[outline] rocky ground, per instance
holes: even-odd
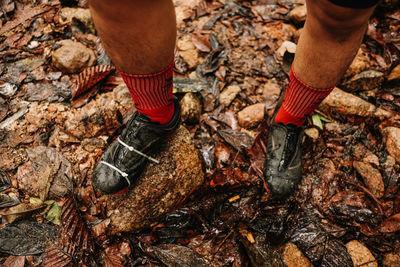
[[[293,196],[285,202],[276,201],[267,193],[261,172],[265,154],[268,123],[287,79],[300,31],[307,16],[303,0],[273,0],[235,1],[175,0],[179,34],[175,64],[174,93],[181,101],[184,124],[167,143],[159,156],[161,164],[150,164],[133,189],[116,197],[101,196],[93,192],[91,181],[92,172],[104,149],[115,139],[134,110],[129,93],[106,54],[98,38],[85,0],[5,0],[0,2],[0,217],[0,263],[6,266],[326,266],[400,266],[400,27],[399,1],[383,1],[371,19],[363,44],[341,83],[306,122],[303,183]]]

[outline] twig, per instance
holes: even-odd
[[[215,252],[214,251],[211,261],[213,261],[215,256],[219,251],[222,246],[231,235],[234,231],[232,228],[230,231],[220,243],[220,245],[219,243]]]
[[[363,186],[357,184],[349,181],[348,183],[354,186],[363,191],[369,196],[378,204],[378,208],[380,213],[383,214],[383,208],[382,210],[383,205],[377,198],[374,194],[372,194],[370,190],[369,190]]]

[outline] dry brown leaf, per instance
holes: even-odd
[[[192,42],[196,47],[199,50],[203,52],[209,52],[211,51],[209,39],[209,35],[204,35],[196,33],[195,32],[192,36]]]
[[[398,214],[396,214],[388,218],[382,222],[379,228],[379,231],[385,233],[392,233],[398,231],[400,231],[400,213]]]
[[[67,198],[64,202],[60,219],[61,223],[57,240],[48,246],[44,254],[42,263],[44,267],[57,266],[71,266],[76,258],[77,259],[84,261],[88,252],[93,254],[93,243],[86,226],[78,212],[73,198]]]
[[[95,85],[108,76],[115,68],[111,66],[107,65],[96,65],[98,66],[93,66],[85,69],[78,75],[74,77],[73,83],[73,87],[72,98],[73,100],[83,95]]]
[[[5,262],[3,263],[3,267],[24,267],[25,263],[25,256],[17,256],[11,255],[13,256],[9,256]]]
[[[16,19],[10,21],[0,28],[0,35],[2,35],[8,32],[21,24],[25,24],[28,20],[32,19],[36,16],[41,14],[51,9],[53,7],[49,6],[40,6],[32,7],[27,5],[21,10],[17,11],[15,15]]]
[[[118,244],[114,245],[105,249],[101,254],[101,258],[103,262],[103,266],[106,267],[121,267],[125,266],[123,264],[124,256],[120,251],[117,246],[117,245]]]

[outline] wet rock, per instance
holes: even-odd
[[[231,103],[241,91],[241,88],[237,85],[230,85],[232,86],[228,86],[220,95],[219,102],[225,106],[229,106]]]
[[[326,112],[330,111],[334,111],[340,114],[345,115],[356,115],[362,117],[368,117],[389,118],[391,115],[391,113],[385,110],[378,108],[372,104],[352,94],[345,92],[339,88],[335,88],[328,97],[324,99],[320,105],[319,109]]]
[[[383,258],[382,263],[384,267],[399,267],[400,265],[400,255],[399,255],[392,253],[387,253],[389,254],[385,254]]]
[[[95,33],[95,27],[92,19],[91,14],[89,9],[79,8],[73,8],[65,7],[60,10],[59,15],[60,19],[62,23],[71,23],[78,22],[83,24],[87,29],[90,33]]]
[[[71,192],[73,187],[73,178],[72,167],[69,161],[55,149],[41,146],[26,150],[30,160],[18,168],[17,179],[20,189],[27,194],[33,196],[39,196],[43,200],[47,199],[47,195],[51,199],[59,198],[65,196]]]
[[[309,129],[305,129],[304,133],[308,136],[314,140],[317,140],[319,137],[319,133],[318,129],[314,128],[307,128]]]
[[[354,266],[377,267],[378,265],[376,260],[370,251],[363,244],[356,240],[352,240],[346,244],[346,249],[347,247],[348,252],[351,256]]]
[[[381,198],[384,194],[384,185],[383,181],[382,176],[378,170],[374,168],[371,164],[363,162],[356,161],[352,163],[354,167],[357,171],[362,177],[364,182],[367,187],[377,198]]]
[[[384,80],[384,74],[381,72],[373,70],[367,70],[369,71],[364,71],[354,76],[349,80],[342,84],[343,89],[347,91],[361,91],[361,90],[365,91],[369,90],[378,89],[380,88]]]
[[[251,128],[255,126],[259,123],[264,119],[265,111],[265,104],[263,103],[259,103],[247,107],[242,110],[238,113],[238,122],[241,127],[247,128]]]
[[[134,231],[135,232],[147,227],[156,222],[174,209],[177,203],[183,199],[195,188],[203,183],[204,177],[200,160],[196,150],[193,145],[188,131],[182,125],[172,136],[168,138],[164,148],[156,158],[161,161],[158,165],[151,163],[147,165],[142,176],[138,179],[133,188],[124,194],[116,196],[107,196],[106,198],[108,209],[107,215],[111,219],[110,228],[111,233]]]
[[[396,66],[391,72],[388,77],[387,76],[388,81],[399,79],[400,79],[400,64]]]
[[[311,267],[312,265],[308,259],[298,248],[295,244],[289,242],[289,243],[285,244],[282,255],[283,260],[286,265],[286,266],[295,267]]]
[[[383,135],[385,139],[386,144],[386,148],[390,155],[398,162],[400,162],[400,128],[392,127],[386,127],[388,128],[383,129]]]
[[[304,23],[306,19],[307,15],[307,10],[305,5],[300,5],[302,6],[298,6],[291,10],[289,14],[290,19],[297,24]]]
[[[182,111],[182,121],[189,124],[195,124],[199,122],[202,108],[201,102],[199,98],[196,94],[191,93],[187,93],[182,99],[180,102],[181,107]]]
[[[89,67],[94,65],[96,61],[96,57],[93,51],[81,43],[70,40],[63,40],[56,43],[62,47],[60,47],[52,52],[52,57],[53,65],[60,70],[66,73],[76,73],[82,71],[84,68]]]

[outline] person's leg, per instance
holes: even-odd
[[[129,187],[142,172],[148,159],[156,161],[150,157],[156,154],[165,138],[179,126],[180,120],[180,114],[179,103],[172,97],[172,86],[173,64],[176,35],[176,26],[174,6],[171,0],[153,0],[149,1],[137,0],[89,0],[90,8],[97,30],[106,50],[128,87],[136,106],[137,112],[129,121],[118,139],[111,144],[103,154],[93,173],[93,184],[95,188],[103,193],[116,193]]]
[[[349,8],[336,5],[327,0],[307,0],[307,19],[298,43],[297,49],[291,75],[291,86],[288,87],[283,107],[276,117],[276,122],[291,123],[301,125],[305,120],[305,116],[308,115],[316,108],[323,98],[327,96],[333,88],[340,80],[351,63],[359,48],[366,29],[368,20],[375,7],[360,9]],[[306,84],[309,88],[302,86]]]
[[[340,80],[356,54],[366,29],[368,20],[373,11],[373,5],[378,1],[340,0],[307,0],[307,19],[299,40],[295,57],[290,76],[290,81],[285,94],[284,100],[271,125],[269,134],[268,149],[264,169],[264,174],[269,189],[274,195],[282,197],[290,195],[301,180],[301,148],[302,130],[300,126],[304,123],[306,116],[312,113]],[[349,8],[347,4],[354,4],[360,8]],[[358,5],[368,3],[369,7],[362,8]],[[343,7],[331,2],[344,3]]]
[[[172,96],[172,85],[173,61],[176,37],[176,24],[174,7],[171,0],[153,0],[149,1],[135,0],[90,0],[89,5],[97,31],[108,54],[124,79],[130,90],[138,111],[148,115],[152,120],[165,124],[172,117],[174,106],[171,100]]]

